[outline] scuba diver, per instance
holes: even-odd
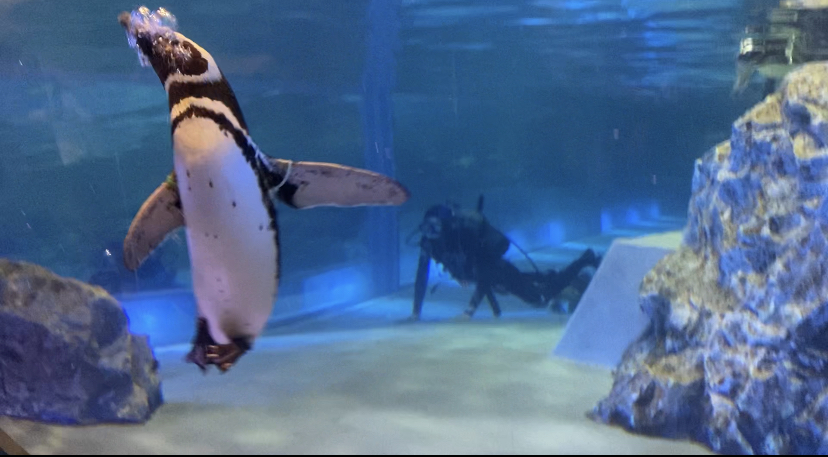
[[[463,285],[474,283],[475,289],[468,307],[460,318],[470,319],[485,296],[495,317],[500,317],[501,311],[495,293],[515,295],[536,309],[546,307],[552,299],[568,287],[584,281],[578,274],[589,266],[598,267],[600,260],[591,249],[586,250],[580,257],[561,271],[551,270],[542,273],[535,267],[535,272],[523,272],[503,257],[513,243],[501,232],[492,226],[482,214],[483,198],[481,194],[476,211],[463,211],[454,205],[435,205],[428,209],[419,228],[408,237],[408,241],[418,233],[422,234],[419,242],[420,254],[416,277],[413,311],[409,321],[419,320],[426,292],[431,259],[443,265],[453,278]],[[533,263],[528,255],[515,245]]]

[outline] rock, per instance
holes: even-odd
[[[803,454],[828,453],[828,227],[828,63],[811,63],[789,74],[778,93],[769,96],[734,123],[730,141],[718,145],[696,162],[683,245],[658,263],[640,285],[640,305],[651,321],[648,329],[627,351],[614,373],[613,391],[590,414],[595,420],[620,425],[631,431],[656,436],[695,439],[717,452],[741,454]]]
[[[37,265],[0,259],[0,393],[0,415],[44,422],[71,425],[85,425],[103,423],[144,423],[162,403],[158,366],[146,337],[129,334],[127,317],[119,304],[102,289],[74,280],[62,278]]]

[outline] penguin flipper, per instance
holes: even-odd
[[[337,206],[341,207],[393,205],[401,205],[408,200],[410,193],[401,183],[385,175],[367,170],[332,163],[312,162],[296,162],[280,159],[270,159],[272,171],[277,177],[271,190],[284,203],[295,208],[304,209],[319,206]]]
[[[173,172],[168,177],[150,196],[142,205],[132,222],[124,241],[124,264],[131,271],[135,271],[152,252],[156,248],[176,229],[185,225],[175,173]]]

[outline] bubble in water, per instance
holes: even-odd
[[[154,32],[160,34],[167,32],[175,32],[178,26],[177,21],[174,15],[164,8],[160,8],[154,13],[145,6],[143,6],[131,12],[131,21],[133,26],[140,27],[150,32]]]
[[[127,32],[129,46],[138,51],[139,61],[142,66],[149,66],[150,62],[137,47],[137,37],[139,33],[146,33],[156,37],[156,39],[163,37],[172,40],[178,27],[177,20],[174,15],[164,8],[160,8],[154,12],[145,6],[142,6],[137,9],[132,11],[130,15],[130,26]]]
[[[158,26],[161,27],[167,28],[173,31],[177,30],[177,19],[169,11],[164,8],[159,8],[154,15],[154,18]]]

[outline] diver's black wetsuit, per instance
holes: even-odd
[[[427,211],[421,228],[420,253],[416,279],[412,319],[419,319],[426,291],[431,258],[441,264],[460,283],[475,283],[475,290],[465,313],[466,317],[471,317],[485,296],[496,316],[500,316],[501,310],[494,293],[511,293],[534,307],[545,307],[550,300],[573,282],[583,268],[598,265],[599,260],[591,248],[561,272],[551,270],[545,273],[535,272],[522,272],[514,265],[502,257],[510,247],[510,240],[487,221],[480,211],[482,204],[482,198],[476,211],[459,211],[444,205],[435,205]]]

